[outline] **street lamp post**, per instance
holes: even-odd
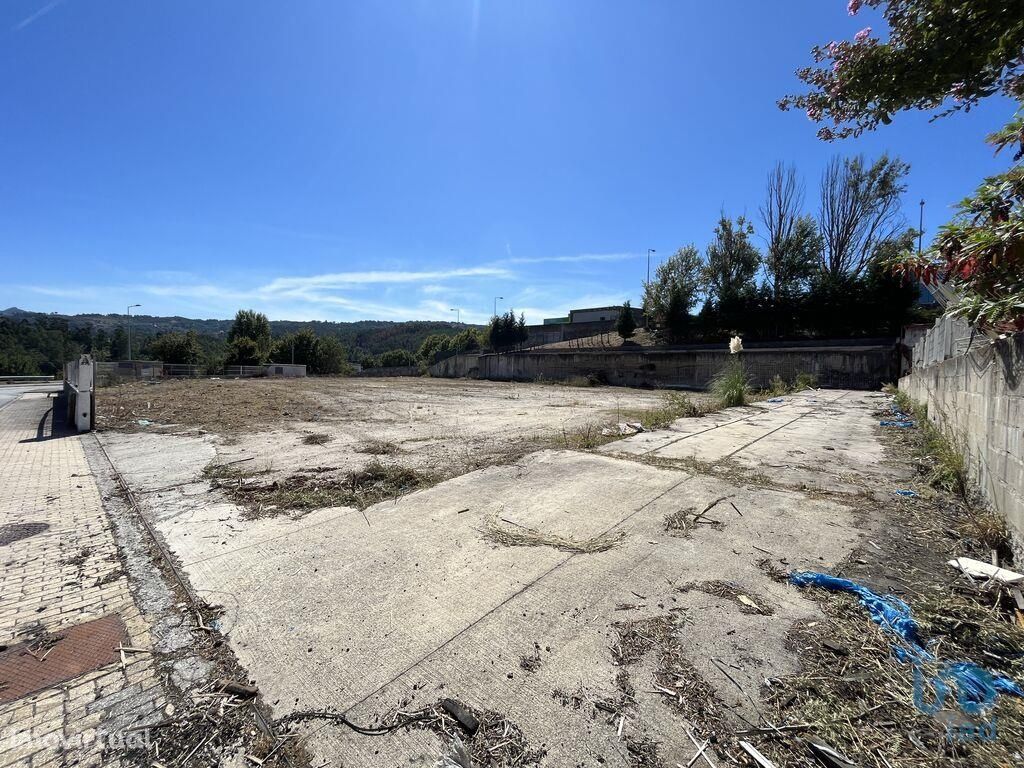
[[[656,250],[648,247],[647,252],[647,283],[650,284],[650,264],[651,254],[656,252]]]
[[[450,311],[458,313],[457,314],[457,324],[461,324],[461,313],[459,308],[450,308]]]
[[[492,316],[497,318],[496,304],[497,300],[504,300],[504,297],[499,296],[495,296],[497,297],[494,297],[494,304]]]
[[[134,307],[138,307],[143,306],[140,304],[133,304],[127,306],[127,330],[128,352],[128,361],[131,362],[132,360],[131,325],[131,309]]]
[[[920,256],[922,252],[923,226],[923,216],[925,204],[925,200],[923,198],[920,202],[919,228],[918,247],[918,256]]]

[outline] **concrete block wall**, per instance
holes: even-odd
[[[900,380],[899,386],[914,400],[927,405],[929,418],[964,442],[972,477],[993,508],[1005,517],[1014,536],[1015,553],[1019,562],[1024,560],[1024,333],[1013,337],[972,349],[968,353],[930,365],[919,367]]]
[[[430,375],[436,377],[454,378],[469,377],[477,377],[479,372],[478,363],[480,355],[476,353],[469,354],[457,354],[444,359],[430,366],[429,371]]]
[[[499,380],[532,380],[540,378],[562,380],[593,375],[612,385],[705,389],[711,380],[731,359],[728,350],[645,349],[632,351],[614,350],[534,350],[514,353],[480,355],[477,361],[477,376],[484,379]],[[801,372],[816,375],[819,386],[860,389],[875,389],[898,378],[899,359],[894,345],[856,347],[810,347],[748,350],[740,353],[753,387],[765,388],[777,374],[790,384]]]

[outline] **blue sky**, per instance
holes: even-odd
[[[648,247],[663,258],[685,243],[707,244],[720,211],[756,216],[767,170],[778,160],[795,163],[805,176],[811,213],[820,170],[832,153],[898,154],[912,165],[905,209],[914,224],[920,198],[928,200],[926,228],[933,230],[984,175],[1006,167],[981,140],[1013,113],[1005,100],[930,125],[922,115],[901,115],[886,129],[858,140],[823,145],[804,115],[779,112],[774,100],[799,87],[792,71],[810,60],[809,47],[881,23],[869,10],[848,18],[845,0],[606,2],[602,0],[417,0],[412,2],[223,0],[4,0],[0,19],[0,305],[59,312],[120,312],[137,301],[143,313],[228,318],[239,307],[255,307],[275,319],[452,319],[457,306],[464,321],[484,323],[493,305],[525,312],[530,323],[577,307],[639,300]]]

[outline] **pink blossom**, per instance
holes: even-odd
[[[862,43],[868,39],[872,31],[872,27],[866,27],[855,34],[855,42]]]
[[[847,8],[850,16],[855,16],[860,9],[862,4],[862,0],[849,0]]]

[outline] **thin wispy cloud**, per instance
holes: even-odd
[[[628,260],[641,257],[639,253],[593,253],[591,254],[584,254],[560,256],[518,257],[507,259],[508,263],[519,264],[564,263],[597,262],[612,262]]]
[[[53,0],[22,20],[13,27],[13,31],[20,31],[27,27],[44,16],[52,11],[64,2],[64,0]]]
[[[356,285],[377,284],[395,284],[431,282],[456,278],[489,277],[510,277],[508,269],[496,267],[477,267],[473,268],[430,271],[375,271],[332,273],[302,277],[288,277],[275,279],[263,288],[268,291],[300,290],[306,288],[344,288]]]
[[[23,286],[28,292],[60,301],[81,311],[120,311],[123,304],[142,302],[147,313],[208,317],[230,317],[240,308],[255,308],[275,319],[312,320],[455,320],[455,307],[464,323],[485,324],[493,312],[514,309],[525,314],[529,323],[567,314],[570,308],[619,304],[626,296],[611,295],[604,280],[546,272],[533,276],[528,268],[517,270],[494,263],[453,269],[414,270],[404,269],[355,271],[302,275],[259,276],[242,273],[213,275],[174,270],[147,270],[135,278],[87,286],[43,285]],[[632,258],[634,254],[583,254],[575,256],[537,258],[526,263],[567,262],[610,262]]]

